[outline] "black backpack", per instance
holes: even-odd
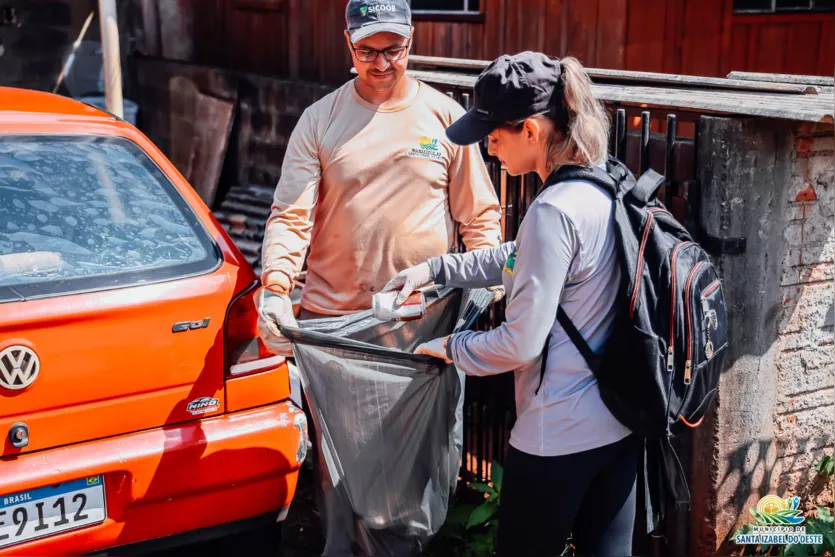
[[[728,344],[726,308],[721,281],[707,254],[655,196],[665,179],[650,169],[637,180],[620,161],[609,157],[606,169],[572,166],[562,166],[546,185],[569,180],[584,179],[599,185],[613,196],[614,226],[621,273],[614,328],[601,353],[594,353],[560,306],[557,315],[559,322],[587,362],[597,378],[602,400],[617,419],[631,430],[644,438],[668,440],[670,436],[700,425],[715,393]]]

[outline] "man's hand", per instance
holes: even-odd
[[[427,285],[433,281],[431,269],[428,263],[424,262],[416,266],[404,270],[399,273],[384,286],[381,292],[385,292],[400,289],[400,292],[395,302],[398,307],[417,289]]]
[[[287,295],[273,292],[263,287],[257,296],[259,318],[258,323],[259,336],[266,347],[274,354],[291,358],[293,354],[290,341],[280,333],[279,325],[293,327],[298,327],[293,311],[292,303]]]
[[[429,341],[418,346],[415,350],[415,354],[429,355],[443,360],[447,363],[452,363],[452,360],[448,357],[446,349],[449,338],[449,336]]]

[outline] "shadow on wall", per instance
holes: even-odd
[[[749,509],[755,508],[758,499],[773,493],[784,499],[796,495],[800,497],[802,510],[807,511],[819,506],[833,507],[833,482],[813,470],[812,466],[832,450],[824,450],[834,442],[831,433],[819,437],[794,440],[798,452],[775,463],[773,457],[778,444],[771,440],[760,440],[738,447],[729,454],[727,470],[719,482],[719,492],[731,491],[722,512],[727,518],[726,524],[734,524],[725,539],[716,540],[721,545],[716,554],[731,554],[732,549],[739,549],[729,538],[740,524],[754,522]],[[776,490],[768,487],[777,484]]]
[[[769,455],[773,453],[778,443],[772,440],[759,440],[737,448],[728,455],[728,469],[719,481],[720,489],[731,486],[733,491],[728,503],[732,505],[738,517],[743,519],[748,513],[747,506],[752,494],[759,498],[772,493],[785,497],[801,495],[801,505],[812,507],[817,504],[829,505],[833,503],[832,486],[817,481],[817,474],[810,468],[828,452],[824,449],[833,442],[833,434],[826,434],[818,437],[795,440],[797,453],[785,458],[788,462],[780,467],[785,471],[793,471],[802,476],[804,481],[800,485],[788,487],[785,482],[778,482],[776,490],[768,489],[779,470],[774,463],[769,464]],[[753,481],[761,477],[763,481]],[[802,497],[805,493],[809,499]],[[794,491],[799,486],[800,491]]]

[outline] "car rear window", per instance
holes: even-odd
[[[0,136],[0,302],[119,287],[201,274],[215,268],[219,262],[218,250],[194,213],[164,174],[136,144],[124,138],[85,136]]]

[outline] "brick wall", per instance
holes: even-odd
[[[802,125],[796,134],[791,186],[788,199],[789,211],[784,233],[785,245],[781,268],[781,285],[783,296],[782,318],[778,327],[778,340],[775,353],[775,368],[777,376],[777,394],[774,412],[777,459],[773,481],[777,482],[777,492],[800,494],[808,487],[811,465],[825,453],[832,454],[835,435],[835,336],[832,319],[835,296],[835,152],[833,145],[833,130],[831,126]],[[811,495],[820,503],[832,503],[832,489]]]
[[[240,134],[237,147],[238,157],[238,177],[240,182],[270,185],[275,185],[280,175],[281,166],[290,136],[304,110],[309,106],[332,91],[331,86],[257,76],[243,76],[239,78]]]
[[[205,94],[236,102],[236,113],[222,180],[224,187],[234,183],[246,183],[274,186],[280,175],[281,164],[289,137],[304,109],[333,90],[330,86],[242,73],[160,59],[137,56],[131,60],[136,87],[130,92],[140,105],[139,128],[169,156],[174,142],[188,140],[187,130],[196,126],[193,112],[186,100],[190,88]]]

